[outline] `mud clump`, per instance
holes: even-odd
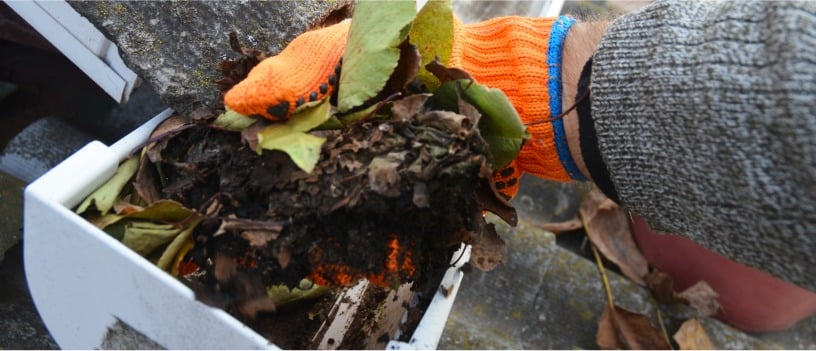
[[[285,153],[274,151],[255,152],[242,134],[221,129],[201,121],[176,127],[146,149],[153,166],[150,171],[140,172],[141,178],[157,180],[154,191],[200,213],[204,219],[193,231],[194,246],[179,264],[180,277],[194,289],[201,300],[251,319],[259,312],[276,310],[275,302],[264,302],[268,286],[278,284],[294,287],[306,278],[321,286],[347,286],[364,277],[377,286],[394,288],[409,281],[420,287],[429,279],[428,272],[438,272],[448,266],[452,253],[463,242],[478,246],[483,242],[504,245],[493,229],[483,221],[482,211],[503,203],[492,185],[489,152],[473,118],[446,111],[427,111],[424,107],[425,95],[415,95],[392,103],[390,118],[357,122],[338,130],[314,132],[327,139],[322,148],[319,162],[310,174],[300,170]]]

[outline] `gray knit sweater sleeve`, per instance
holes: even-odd
[[[812,290],[816,290],[816,2],[743,1],[693,2],[684,1],[657,1],[646,8],[616,20],[604,35],[595,55],[591,82],[592,111],[600,152],[623,205],[647,218],[654,229],[686,235],[712,250]]]

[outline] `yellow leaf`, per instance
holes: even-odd
[[[409,41],[416,46],[421,56],[420,70],[417,76],[426,86],[431,91],[436,90],[442,83],[431,73],[424,66],[438,58],[444,65],[449,63],[453,45],[453,12],[450,0],[431,0],[426,3],[417,15],[411,27],[409,34]]]
[[[99,211],[103,215],[110,211],[125,186],[138,169],[139,159],[134,157],[123,162],[118,168],[114,176],[84,200],[77,209],[75,213],[80,214],[84,212],[93,204]]]

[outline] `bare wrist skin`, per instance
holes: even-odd
[[[565,109],[574,106],[578,81],[585,62],[594,54],[597,45],[610,22],[579,22],[572,27],[567,34],[563,47],[562,76],[562,105]],[[592,181],[581,152],[579,137],[579,129],[578,116],[576,110],[572,110],[563,119],[565,134],[570,153],[578,168],[588,180]]]

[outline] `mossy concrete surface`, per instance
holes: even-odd
[[[302,32],[321,22],[334,11],[342,9],[350,4],[351,0],[323,1],[310,0],[298,1],[71,1],[72,7],[85,17],[116,44],[125,63],[143,79],[151,85],[168,106],[185,115],[199,102],[212,107],[217,101],[219,96],[215,81],[221,78],[216,69],[218,62],[228,57],[236,57],[229,44],[229,32],[236,32],[239,38],[245,45],[274,54],[282,50],[289,41]]]
[[[540,228],[539,224],[553,219],[561,220],[572,216],[585,189],[581,184],[564,185],[526,177],[522,181],[522,191],[514,201],[520,215],[520,223],[515,227],[510,227],[491,215],[491,220],[509,247],[506,262],[490,272],[470,271],[465,277],[439,345],[440,349],[598,349],[595,339],[598,321],[607,303],[600,274],[594,261],[575,253],[588,250],[579,247],[568,249],[556,243],[556,236]],[[812,316],[785,332],[754,334],[744,333],[712,318],[700,318],[716,349],[816,349],[816,316]],[[696,316],[696,312],[685,305],[655,305],[648,290],[607,269],[607,273],[615,303],[622,307],[650,318],[653,325],[657,327],[657,309],[662,314],[669,336],[675,333],[683,321]]]

